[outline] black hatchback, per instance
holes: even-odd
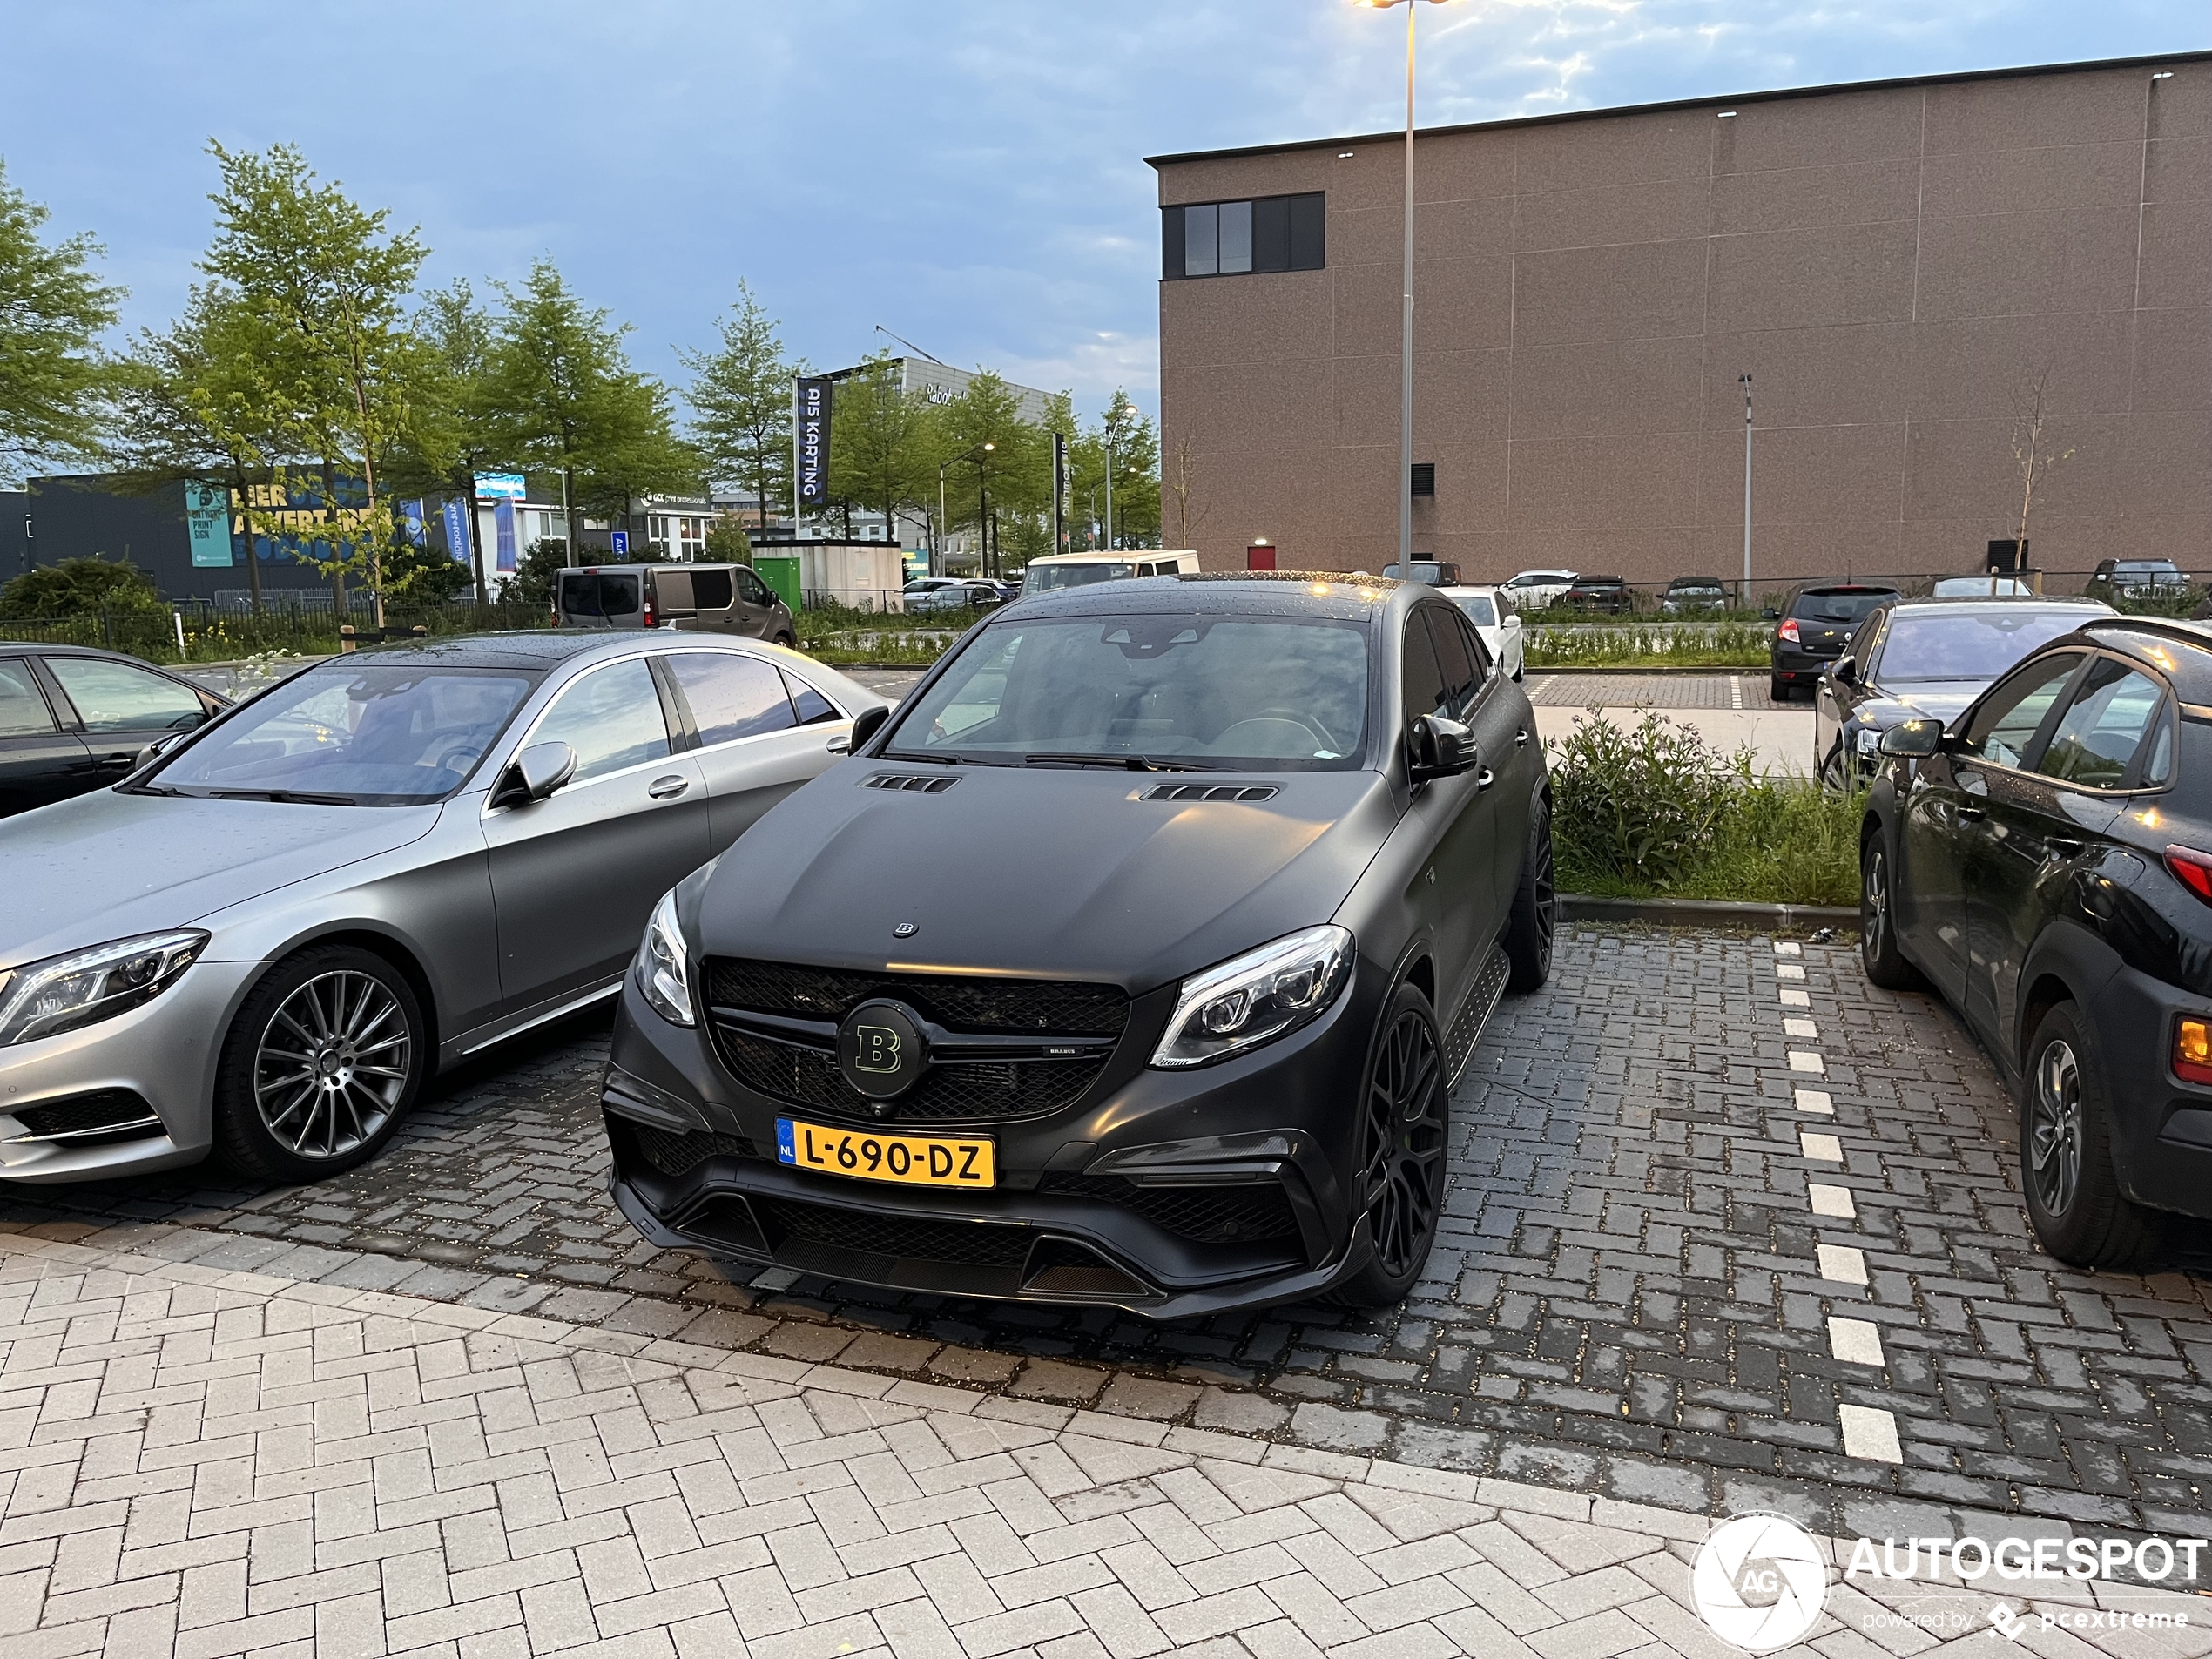
[[[2033,653],[1945,728],[1932,718],[1905,721],[1880,739],[1886,762],[1870,794],[1862,833],[1862,961],[1876,985],[1905,989],[1931,981],[1961,1012],[2021,1099],[2021,1177],[2032,1223],[2050,1253],[2074,1264],[2115,1267],[2138,1263],[2158,1247],[2161,1211],[2212,1217],[2212,627],[2117,616],[2092,623]]]
[[[223,698],[127,655],[84,647],[0,641],[0,817],[71,798],[116,782],[133,769],[144,746],[199,725],[228,705]]]
[[[1830,663],[1843,653],[1858,626],[1876,608],[1900,598],[1898,590],[1885,585],[1845,582],[1808,585],[1798,591],[1778,619],[1770,643],[1770,697],[1777,703],[1786,701],[1798,686],[1813,686]]]

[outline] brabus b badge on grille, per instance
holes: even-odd
[[[919,1015],[900,1003],[873,998],[851,1009],[839,1026],[838,1051],[840,1071],[853,1089],[874,1103],[879,1116],[888,1112],[890,1103],[914,1086],[929,1064],[927,1041]]]

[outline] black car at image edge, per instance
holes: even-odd
[[[2160,1249],[2163,1211],[2212,1217],[2212,628],[2114,616],[2091,622],[2028,656],[1951,723],[1925,717],[1893,726],[1879,742],[1887,761],[1869,795],[1862,841],[1862,960],[1874,984],[1907,989],[1930,981],[1959,1009],[2020,1098],[2020,1177],[2030,1218],[2044,1247],[2069,1264],[2115,1268],[2140,1264]]]
[[[1059,1303],[1101,1303],[1165,1318],[1319,1295],[1367,1306],[1401,1298],[1420,1278],[1441,1211],[1450,1087],[1504,991],[1540,986],[1549,971],[1552,910],[1548,780],[1526,694],[1490,664],[1465,617],[1429,587],[1357,577],[1242,574],[1139,578],[1029,598],[976,625],[882,724],[860,722],[853,757],[789,797],[659,907],[624,991],[604,1093],[618,1204],[651,1243],[902,1290]],[[982,849],[995,860],[988,894],[929,877]]]

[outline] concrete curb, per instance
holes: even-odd
[[[1723,676],[1757,678],[1768,674],[1767,668],[1740,665],[1654,665],[1650,666],[1553,665],[1529,664],[1525,666],[1524,674],[1530,678],[1557,675],[1602,675],[1619,677]]]
[[[1857,932],[1861,919],[1856,907],[1668,899],[1631,900],[1563,894],[1558,895],[1559,918],[1564,921],[1635,921],[1665,926],[1743,927],[1776,932],[1809,932],[1823,927]]]

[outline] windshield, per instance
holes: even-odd
[[[612,617],[633,616],[639,610],[639,577],[636,575],[570,570],[562,574],[562,608],[566,614]]]
[[[1831,623],[1856,623],[1883,604],[1898,597],[1893,590],[1885,589],[1854,589],[1844,590],[1814,590],[1800,594],[1791,608],[1790,615],[1797,618]]]
[[[1027,568],[1023,589],[1025,595],[1081,586],[1133,576],[1134,563],[1125,561],[1102,561],[1066,564],[1032,564]]]
[[[2114,565],[2115,572],[2120,575],[2178,579],[2180,575],[2177,566],[2169,561],[2121,561]]]
[[[356,664],[341,659],[306,671],[247,705],[158,769],[148,787],[195,796],[307,796],[361,806],[413,805],[441,799],[457,789],[529,694],[536,677],[512,671]]]
[[[1369,644],[1365,624],[1318,619],[1157,614],[995,623],[974,638],[899,723],[892,754],[1000,764],[1098,760],[1211,769],[1341,769],[1357,765],[1364,746],[1368,699]]]
[[[1492,627],[1497,624],[1496,612],[1491,598],[1486,596],[1467,596],[1455,597],[1454,602],[1467,617],[1479,627]]]
[[[2043,643],[2074,631],[2087,618],[2083,610],[2047,612],[2026,610],[1988,616],[1898,613],[1892,621],[1880,658],[1878,677],[1885,683],[1931,680],[1993,681]]]

